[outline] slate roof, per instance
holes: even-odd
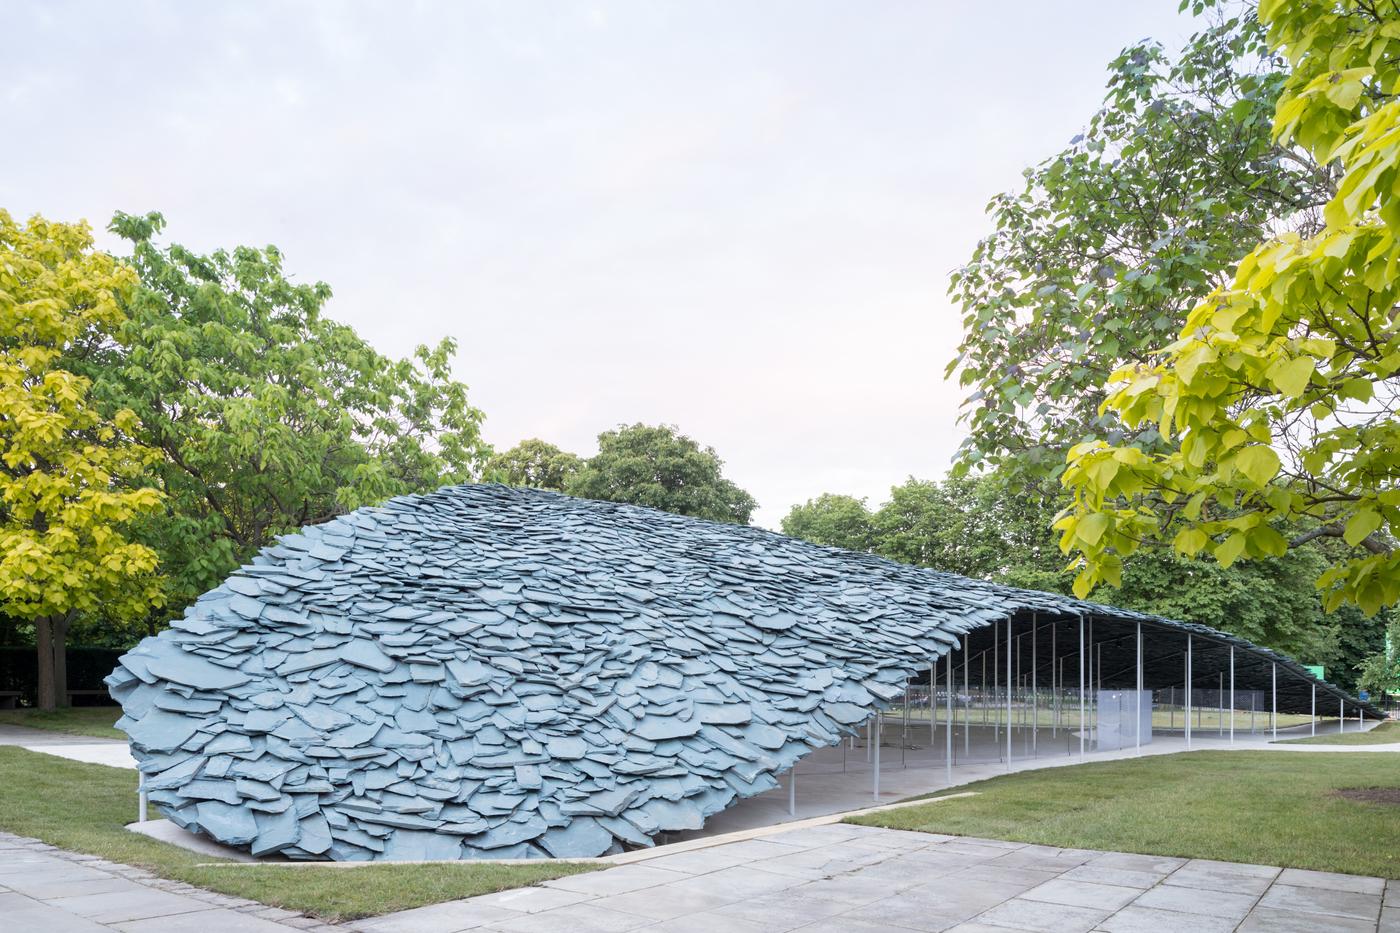
[[[701,521],[643,508],[494,485],[465,485],[393,500],[287,536],[204,596],[167,630],[132,649],[108,679],[152,801],[176,823],[255,853],[339,860],[582,857],[648,844],[660,832],[694,829],[737,800],[777,787],[777,777],[811,749],[834,744],[902,692],[904,684],[968,633],[1031,611],[1065,619],[1083,615],[1181,628],[1177,623],[1043,593],[1009,588],[810,544],[759,529]],[[1204,637],[1300,668],[1237,639],[1194,626]]]

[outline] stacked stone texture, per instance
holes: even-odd
[[[757,529],[699,521],[646,509],[501,486],[469,485],[390,501],[284,537],[195,603],[182,619],[126,654],[108,680],[152,802],[177,824],[254,853],[302,859],[395,860],[596,856],[650,843],[657,833],[695,829],[736,800],[769,790],[807,751],[836,743],[901,692],[907,679],[957,644],[963,632],[1023,609],[1076,614],[1085,603],[1001,587],[805,543]]]

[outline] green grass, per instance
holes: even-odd
[[[1400,722],[1390,721],[1381,723],[1372,729],[1365,731],[1334,733],[1319,736],[1288,740],[1281,740],[1278,744],[1354,745],[1364,745],[1400,743]]]
[[[1052,768],[1003,776],[958,788],[978,792],[977,796],[871,814],[848,821],[865,825],[1000,839],[1058,846],[1255,863],[1400,879],[1400,807],[1350,801],[1331,793],[1341,788],[1400,787],[1400,757],[1390,753],[1315,754],[1207,751]]]
[[[31,709],[0,710],[0,724],[20,726],[75,735],[125,739],[125,734],[115,729],[113,725],[121,715],[121,708],[113,706],[97,707],[73,707],[47,712]]]
[[[135,772],[76,762],[15,747],[0,747],[0,829],[39,839],[59,847],[145,868],[163,877],[183,881],[218,892],[312,914],[331,921],[358,918],[527,885],[591,869],[587,866],[551,863],[518,866],[457,863],[349,868],[256,866],[196,867],[216,860],[127,831],[123,826],[136,818]]]

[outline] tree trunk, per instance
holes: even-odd
[[[35,619],[35,630],[38,666],[37,705],[39,709],[49,711],[68,706],[66,667],[66,637],[71,617],[64,615],[53,615]]]

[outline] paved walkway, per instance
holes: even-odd
[[[136,763],[130,752],[128,742],[124,739],[105,739],[4,724],[0,724],[0,745],[17,745],[31,751],[46,753],[78,761],[122,768],[135,769]]]
[[[124,933],[291,933],[297,929],[317,933],[341,933],[345,930],[296,913],[247,900],[224,896],[178,882],[160,879],[143,870],[89,856],[66,852],[32,839],[0,833],[0,930],[16,933],[103,933],[114,930]]]
[[[1078,850],[833,824],[716,846],[548,882],[541,886],[426,907],[357,923],[367,933],[491,933],[657,931],[708,933],[872,933],[876,931],[954,931],[958,933],[1009,933],[1016,930],[1050,933],[1187,933],[1355,931],[1394,933],[1400,930],[1400,883],[1370,878],[1209,861]]]

